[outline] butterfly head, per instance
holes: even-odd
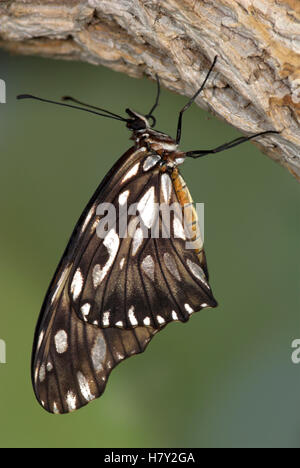
[[[134,132],[142,133],[146,131],[150,128],[154,126],[156,122],[154,117],[151,115],[144,116],[128,108],[127,107],[126,112],[129,115],[129,119],[127,119],[127,128],[128,128]],[[151,125],[150,122],[150,118],[151,120]]]

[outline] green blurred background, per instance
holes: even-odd
[[[76,221],[92,193],[115,161],[130,145],[128,132],[121,123],[87,114],[31,101],[16,102],[17,93],[32,93],[56,99],[67,93],[121,114],[128,105],[141,112],[149,111],[155,95],[155,84],[147,79],[139,80],[88,64],[12,56],[1,52],[1,78],[7,82],[7,105],[0,104],[1,134],[1,289],[0,337],[7,343],[7,365],[0,365],[0,446],[8,447],[300,447],[300,367],[291,363],[291,341],[300,337],[299,261],[300,208],[298,183],[287,171],[259,152],[253,144],[247,144],[228,152],[194,161],[189,159],[181,169],[196,202],[205,202],[205,243],[211,283],[220,307],[194,315],[188,324],[171,324],[154,339],[144,354],[127,360],[114,370],[102,397],[79,411],[67,416],[51,416],[35,402],[30,379],[30,357],[34,329],[45,292]],[[185,116],[182,147],[187,150],[216,146],[239,135],[236,131],[194,106]],[[159,129],[174,136],[178,111],[187,99],[163,90],[157,116]]]

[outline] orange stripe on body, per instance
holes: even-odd
[[[184,217],[186,228],[188,231],[189,237],[189,241],[194,243],[194,248],[195,252],[199,255],[200,261],[202,260],[203,242],[200,233],[200,228],[197,213],[194,204],[193,200],[189,191],[186,184],[180,174],[176,167],[173,171],[171,176],[173,184],[178,200],[184,211]]]

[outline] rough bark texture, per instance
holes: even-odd
[[[0,45],[15,53],[44,55],[48,57],[83,60],[95,64],[101,64],[135,76],[158,74],[166,87],[189,96],[198,88],[215,54],[220,56],[215,73],[197,102],[200,106],[211,111],[245,133],[252,133],[270,129],[282,131],[280,135],[270,135],[259,140],[259,147],[272,158],[278,161],[300,180],[300,0],[80,0],[38,0],[0,1]]]

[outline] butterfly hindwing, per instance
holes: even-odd
[[[37,329],[33,359],[33,384],[36,396],[41,405],[48,411],[52,413],[68,413],[85,405],[90,401],[98,397],[104,392],[109,374],[118,363],[130,356],[143,352],[157,330],[147,327],[138,327],[132,330],[121,330],[117,328],[107,328],[103,329],[86,323],[79,319],[70,304],[66,289],[62,288],[61,292],[56,297],[52,304],[48,302],[45,309],[45,319]]]

